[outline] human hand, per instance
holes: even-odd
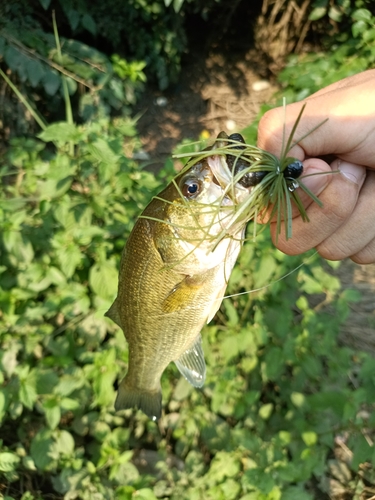
[[[287,138],[305,101],[306,106],[295,135],[295,140],[304,136],[328,117],[328,121],[302,140],[288,152],[288,156],[297,158],[304,163],[304,176],[314,173],[340,170],[339,174],[311,176],[303,179],[304,184],[322,200],[323,208],[319,206],[303,193],[300,193],[310,222],[304,223],[296,210],[293,222],[293,234],[291,239],[286,241],[283,230],[278,237],[276,246],[285,253],[292,255],[302,253],[315,247],[321,256],[330,260],[339,260],[349,257],[355,262],[362,264],[375,263],[375,70],[369,70],[342,80],[323,89],[301,102],[291,104],[286,107],[286,136]],[[276,108],[267,112],[260,121],[258,132],[258,146],[278,156],[281,152],[284,117],[284,108]],[[276,223],[271,223],[272,240],[276,243]],[[327,155],[336,158],[330,163],[324,160]]]

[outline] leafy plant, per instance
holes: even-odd
[[[207,383],[201,392],[191,388],[170,365],[163,380],[166,434],[161,434],[156,424],[129,410],[114,414],[115,383],[126,371],[127,349],[122,333],[103,317],[115,294],[120,251],[138,213],[162,182],[143,170],[130,157],[137,146],[133,123],[126,119],[106,120],[79,126],[63,122],[50,124],[36,139],[13,139],[1,170],[0,226],[1,230],[0,281],[1,380],[0,403],[1,432],[0,467],[8,498],[38,499],[44,488],[66,498],[97,499],[163,498],[262,499],[313,498],[307,484],[324,473],[328,456],[338,433],[346,433],[355,442],[353,468],[367,460],[372,462],[373,450],[361,436],[365,427],[371,428],[374,382],[368,375],[375,365],[371,357],[337,346],[338,316],[343,320],[354,296],[340,290],[340,283],[323,269],[315,256],[287,278],[278,280],[302,263],[302,258],[291,258],[271,249],[266,232],[246,242],[228,287],[228,294],[246,293],[226,299],[216,321],[202,332],[208,367]],[[321,303],[329,303],[333,312],[324,312]],[[144,475],[140,464],[146,462],[149,473]],[[51,140],[58,145],[57,151],[50,147]],[[149,457],[138,463],[137,455]],[[74,145],[73,155],[69,155],[71,141]],[[21,488],[27,477],[27,492]],[[248,290],[261,289],[249,295]],[[353,376],[359,383],[353,387]]]
[[[375,484],[373,439],[375,379],[375,361],[368,353],[356,352],[338,344],[337,335],[351,304],[360,298],[353,290],[342,290],[338,279],[333,276],[334,263],[324,263],[315,255],[290,258],[272,248],[267,230],[251,240],[252,227],[230,280],[228,296],[214,321],[202,331],[207,363],[207,381],[201,392],[192,388],[171,364],[162,378],[165,414],[159,426],[133,410],[114,413],[115,386],[127,370],[127,347],[121,331],[103,317],[115,295],[121,250],[139,212],[174,172],[169,166],[157,178],[134,160],[139,145],[133,119],[101,117],[78,126],[71,120],[50,123],[37,137],[14,137],[0,167],[0,493],[8,500],[37,500],[51,496],[68,499],[219,500],[306,500],[315,498],[315,490],[331,493],[329,483],[322,480],[330,474],[340,478],[348,495],[365,500],[367,489]],[[338,441],[353,454],[345,467],[331,459]],[[254,142],[256,128],[253,124],[244,132],[247,142]],[[116,71],[127,73],[128,67],[115,59]]]
[[[76,94],[79,98],[78,107],[82,119],[87,120],[100,115],[108,115],[111,110],[120,110],[129,112],[129,105],[135,103],[137,93],[141,90],[145,77],[143,70],[145,63],[141,62],[129,62],[115,54],[112,58],[112,62],[107,56],[83,43],[73,40],[61,39],[61,48],[59,52],[56,48],[56,35],[44,33],[40,28],[29,31],[16,31],[13,27],[0,30],[0,55],[10,70],[17,76],[24,94],[28,95],[35,90],[43,90],[48,99],[45,100],[48,111],[57,118],[56,109],[60,109],[66,100],[63,96],[64,84],[71,96]]]
[[[349,4],[338,4],[342,10],[346,6],[345,12],[350,21],[349,28],[329,37],[323,46],[324,51],[291,56],[285,69],[279,74],[278,78],[283,87],[283,94],[289,101],[302,99],[324,87],[341,79],[373,67],[375,59],[375,17],[370,10],[363,8],[351,8]],[[328,2],[319,2],[312,13],[314,20],[328,12],[329,17],[334,17],[337,22],[344,22],[338,14],[338,8],[331,7],[328,11]]]

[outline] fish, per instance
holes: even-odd
[[[233,181],[236,162],[231,161],[230,155],[215,155],[215,147],[228,144],[226,132],[221,132],[210,156],[197,157],[170,182],[167,187],[154,197],[138,218],[128,238],[121,257],[117,297],[106,314],[123,330],[128,346],[129,353],[127,373],[119,385],[115,405],[116,410],[138,408],[153,420],[160,419],[162,412],[161,375],[172,361],[189,383],[198,389],[203,386],[206,375],[206,367],[202,345],[201,331],[204,325],[210,322],[219,308],[224,296],[228,281],[242,245],[247,219],[236,214],[237,209],[253,188]]]

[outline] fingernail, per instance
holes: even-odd
[[[308,171],[308,175],[303,179],[304,185],[313,192],[317,196],[323,191],[329,182],[328,175],[325,175],[321,170],[312,168],[310,167]],[[318,174],[320,175],[313,175]]]
[[[362,182],[365,175],[365,171],[364,167],[354,164],[340,160],[336,160],[337,163],[336,166],[343,176],[355,184],[360,185]],[[334,161],[332,167],[334,168]]]

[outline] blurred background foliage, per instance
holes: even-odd
[[[375,362],[369,353],[356,352],[337,344],[337,335],[352,302],[359,300],[357,292],[343,289],[331,271],[337,264],[321,262],[316,256],[287,257],[274,249],[266,232],[246,242],[227,289],[234,296],[225,300],[214,321],[202,331],[208,368],[207,382],[201,391],[195,390],[170,365],[162,380],[165,415],[159,425],[132,410],[114,413],[115,386],[126,372],[127,348],[122,332],[103,316],[115,295],[121,250],[139,212],[174,173],[171,160],[158,175],[147,171],[139,156],[140,145],[133,108],[148,83],[164,89],[178,81],[182,58],[198,44],[205,48],[224,45],[229,53],[235,36],[258,48],[267,63],[268,75],[276,77],[289,101],[303,98],[327,84],[375,65],[375,22],[373,2],[362,0],[267,0],[256,2],[216,0],[130,0],[124,1],[16,0],[0,6],[1,135],[0,196],[0,494],[7,500],[71,499],[304,500],[318,498],[365,499],[374,494],[375,451],[373,444],[375,385]],[[333,451],[338,445],[350,451],[348,461],[337,461]],[[248,142],[256,142],[256,122],[243,131]],[[53,32],[52,11],[56,14],[59,38]],[[14,90],[30,105],[20,104]],[[339,495],[332,497],[332,480]],[[34,120],[41,117],[41,129]]]

